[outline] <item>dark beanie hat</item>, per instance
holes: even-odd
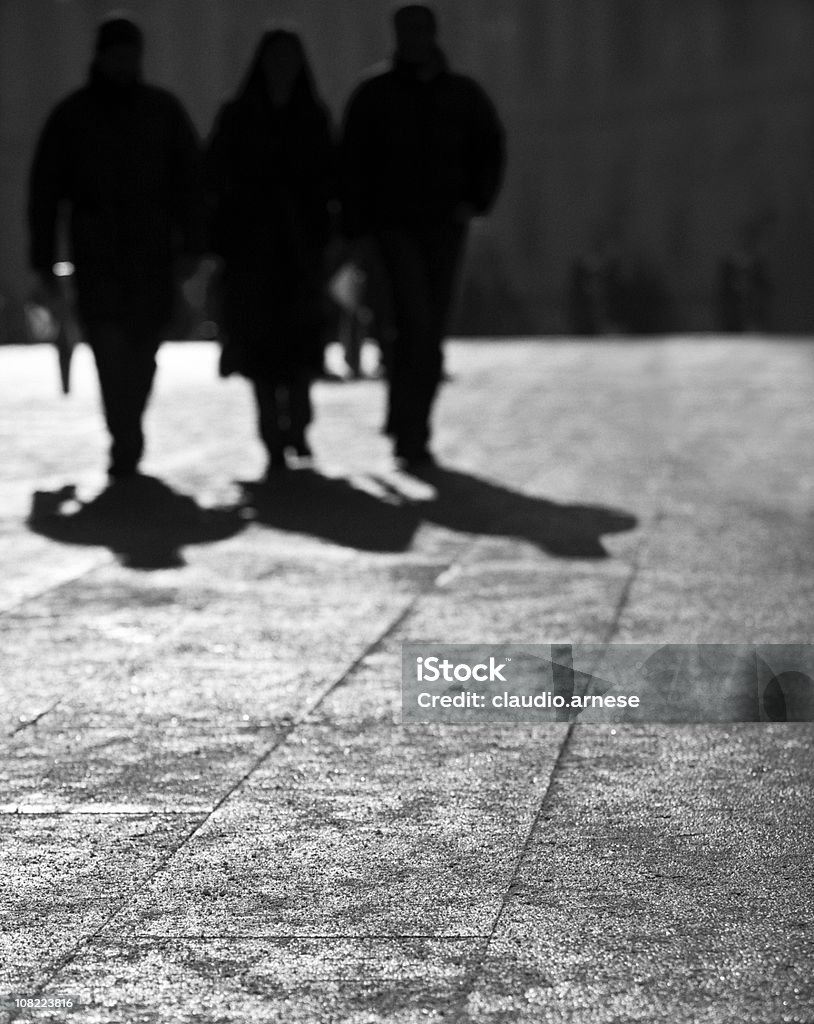
[[[140,28],[131,20],[121,17],[116,17],[102,22],[98,28],[96,40],[96,49],[97,53],[109,47],[120,45],[130,45],[143,48],[143,36]]]
[[[408,4],[397,8],[394,12],[393,17],[394,25],[398,29],[401,24],[408,19],[417,17],[424,18],[427,24],[433,31],[437,31],[437,19],[434,10],[430,7],[424,4]]]

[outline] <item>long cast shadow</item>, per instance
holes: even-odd
[[[377,493],[370,493],[341,478],[330,478],[308,468],[281,474],[268,482],[241,482],[256,522],[281,531],[302,533],[360,551],[394,553],[408,550],[422,521],[460,533],[523,539],[555,557],[596,559],[609,556],[601,541],[604,535],[633,529],[638,521],[629,513],[600,506],[562,504],[524,494],[467,473],[435,466],[412,474],[430,486],[432,496],[419,500],[399,490],[396,480],[372,478]],[[124,565],[145,570],[183,566],[182,550],[186,545],[210,543],[233,536],[248,524],[244,509],[231,507],[207,509],[153,477],[140,477],[108,487],[89,503],[78,502],[73,484],[52,492],[35,492],[27,524],[32,531],[63,543],[109,547]]]
[[[368,493],[342,478],[330,478],[310,469],[300,469],[296,471],[282,473],[268,481],[249,482],[240,481],[258,522],[275,529],[308,534],[342,546],[370,552],[396,553],[407,550],[422,519],[422,506],[392,492],[389,499]]]
[[[433,466],[413,475],[431,486],[435,496],[419,501],[399,491],[393,480],[376,477],[378,496],[357,488],[347,480],[326,477],[316,471],[303,469],[281,474],[268,483],[242,483],[259,522],[276,529],[309,534],[341,545],[371,552],[399,552],[408,549],[421,522],[429,522],[457,532],[523,539],[554,556],[572,558],[608,558],[601,536],[629,530],[637,525],[636,517],[626,512],[600,506],[566,505],[530,496],[466,473]]]
[[[629,531],[637,525],[636,517],[625,511],[602,506],[562,504],[524,494],[466,473],[434,465],[412,473],[436,489],[437,498],[423,506],[423,518],[452,530],[483,535],[511,537],[528,541],[553,556],[573,558],[605,558],[609,556],[601,540],[603,535]]]
[[[111,484],[91,501],[83,503],[77,499],[75,485],[67,485],[53,492],[38,491],[34,494],[27,524],[33,532],[63,543],[107,547],[128,567],[149,570],[178,567],[184,564],[182,549],[188,545],[210,543],[232,537],[246,526],[246,520],[239,507],[201,508],[192,497],[177,492],[158,479],[146,475]]]

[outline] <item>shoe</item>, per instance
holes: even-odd
[[[310,446],[303,436],[289,442],[288,447],[291,448],[296,456],[301,459],[311,459],[313,456],[313,452]]]

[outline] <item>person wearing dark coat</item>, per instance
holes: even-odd
[[[142,420],[154,378],[156,352],[172,316],[178,281],[193,271],[204,246],[204,211],[200,145],[187,114],[174,96],[141,80],[143,40],[139,27],[126,18],[114,18],[100,24],[88,83],[59,103],[48,118],[39,140],[31,169],[28,213],[31,243],[30,262],[47,293],[54,290],[53,266],[59,258],[62,214],[67,213],[70,259],[73,263],[77,313],[97,366],[106,421],[112,440],[109,470],[111,480],[135,476],[144,448]]]
[[[329,115],[317,92],[303,44],[298,35],[278,28],[263,35],[238,94],[218,115],[207,153],[207,173],[211,199],[211,246],[222,261],[220,285],[221,318],[231,363],[254,384],[260,436],[267,450],[269,471],[287,468],[287,450],[306,458],[311,454],[305,431],[311,420],[310,384],[322,370],[325,303],[325,254],[330,235],[331,205],[335,200],[335,154]]]
[[[438,44],[435,14],[425,5],[408,5],[395,12],[396,53],[392,68],[363,82],[352,95],[345,114],[342,145],[343,227],[349,239],[372,239],[390,286],[396,330],[389,379],[388,431],[395,439],[395,456],[409,466],[430,462],[430,414],[443,372],[442,346],[470,218],[487,213],[498,195],[505,159],[504,133],[492,103],[476,81],[451,71]]]

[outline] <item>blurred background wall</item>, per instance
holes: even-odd
[[[784,332],[814,331],[814,2],[810,0],[437,0],[444,45],[456,68],[473,73],[491,93],[508,127],[510,163],[506,188],[493,216],[475,227],[457,328],[464,333],[554,333],[570,329],[569,286],[578,264],[613,263],[652,282],[663,307],[653,321],[670,330],[712,330],[718,326],[718,281],[721,259],[745,245],[758,254],[772,283],[771,328]],[[220,102],[233,90],[261,29],[270,21],[296,22],[306,38],[324,95],[338,118],[351,89],[365,69],[390,54],[389,0],[0,0],[0,337],[19,339],[19,301],[26,293],[25,180],[36,136],[50,107],[86,76],[95,25],[106,14],[125,7],[139,19],[146,33],[148,78],[173,90],[187,106],[204,135]]]

